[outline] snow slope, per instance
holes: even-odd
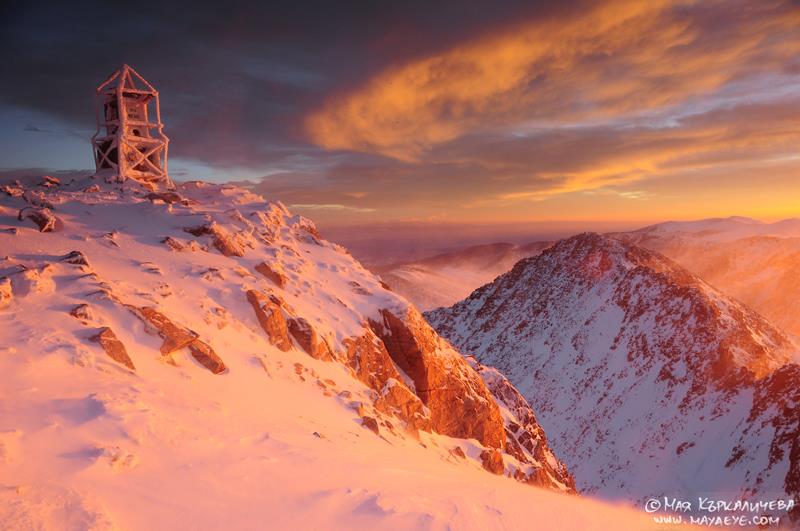
[[[555,450],[575,475],[579,490],[613,499],[641,500],[655,496],[673,496],[684,499],[699,495],[770,497],[797,495],[800,475],[800,428],[797,414],[800,367],[790,362],[798,349],[791,339],[754,312],[725,296],[663,256],[609,237],[588,233],[559,242],[539,256],[522,260],[510,271],[453,306],[425,314],[433,326],[459,348],[503,372],[531,403]]]
[[[395,291],[399,293],[423,311],[445,306],[449,306],[466,297],[472,290],[491,281],[501,274],[506,272],[520,259],[538,254],[551,245],[551,242],[534,242],[523,245],[517,245],[509,243],[497,243],[474,246],[420,260],[374,267],[370,268],[376,273]]]
[[[152,193],[137,182],[111,183],[89,178],[68,183],[10,184],[0,189],[0,416],[0,526],[4,529],[526,529],[535,521],[539,528],[638,529],[652,521],[647,515],[570,495],[573,477],[555,457],[529,406],[500,374],[465,358],[435,334],[407,301],[389,291],[343,249],[320,238],[311,222],[242,189],[191,182],[175,191]]]
[[[693,222],[671,222],[652,226],[636,231],[614,235],[632,243],[664,254],[725,293],[745,303],[788,332],[800,337],[800,220],[790,219],[770,224],[744,218],[726,218]]]

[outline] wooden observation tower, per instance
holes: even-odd
[[[97,175],[123,181],[130,178],[147,184],[173,186],[167,171],[168,138],[164,133],[160,115],[159,96],[153,86],[125,63],[96,89],[97,108],[97,130],[92,140]]]

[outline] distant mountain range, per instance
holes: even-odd
[[[449,305],[464,298],[475,288],[489,282],[499,275],[507,271],[520,259],[537,254],[549,246],[552,242],[535,242],[525,245],[517,245],[509,243],[500,243],[472,246],[453,252],[445,253],[413,262],[391,264],[372,268],[391,288],[410,300],[422,310],[426,310]]]
[[[800,219],[789,219],[773,223],[767,223],[743,217],[732,217],[683,222],[667,222],[628,232],[610,233],[615,237],[658,252],[675,261],[724,293],[748,305],[791,334],[800,336]],[[472,291],[510,269],[517,260],[537,254],[551,245],[551,240],[520,245],[501,243],[473,246],[420,260],[372,267],[388,285],[424,310],[451,305],[464,298]]]

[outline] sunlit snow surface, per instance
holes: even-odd
[[[476,443],[423,433],[420,441],[384,431],[381,437],[362,427],[354,406],[368,391],[337,363],[318,362],[297,349],[281,353],[266,340],[243,293],[269,282],[252,273],[254,265],[265,258],[281,263],[292,287],[284,296],[333,344],[360,331],[363,319],[380,308],[404,307],[404,299],[380,289],[379,282],[337,245],[313,242],[305,227],[310,223],[241,189],[189,183],[178,192],[194,203],[172,206],[144,199],[127,187],[86,180],[46,194],[63,225],[58,232],[40,233],[31,221],[16,219],[24,201],[0,193],[0,229],[18,229],[0,232],[0,276],[50,265],[0,313],[0,529],[648,529],[653,519],[633,510],[542,490],[489,474],[474,461],[454,457],[449,450],[459,444],[469,456],[478,451]],[[197,333],[219,353],[229,370],[214,376],[181,350],[166,359],[159,354],[160,338],[147,333],[141,322],[102,292],[131,304],[155,306]],[[262,219],[278,227],[275,245],[249,247],[244,257],[225,257],[215,250],[176,252],[161,242],[164,236],[192,240],[182,229],[211,220],[249,232],[256,241]],[[126,346],[137,371],[132,372],[111,360],[98,345],[87,340],[102,326],[109,326]],[[94,317],[85,325],[68,312],[82,302],[91,305]],[[58,261],[73,249],[85,253],[89,268]],[[80,192],[89,184],[100,184],[99,192]]]

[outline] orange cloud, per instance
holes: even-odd
[[[785,2],[767,0],[762,2],[653,1],[616,1],[597,5],[566,18],[536,20],[481,37],[444,52],[385,70],[360,88],[330,100],[305,120],[307,134],[313,142],[325,148],[376,153],[407,161],[423,160],[432,148],[470,134],[526,127],[537,124],[565,125],[588,121],[618,119],[693,101],[746,77],[783,70],[800,54],[800,10]],[[621,161],[618,168],[583,172],[583,178],[564,184],[562,192],[616,182],[607,176],[649,172],[660,159],[647,157],[634,161]]]

